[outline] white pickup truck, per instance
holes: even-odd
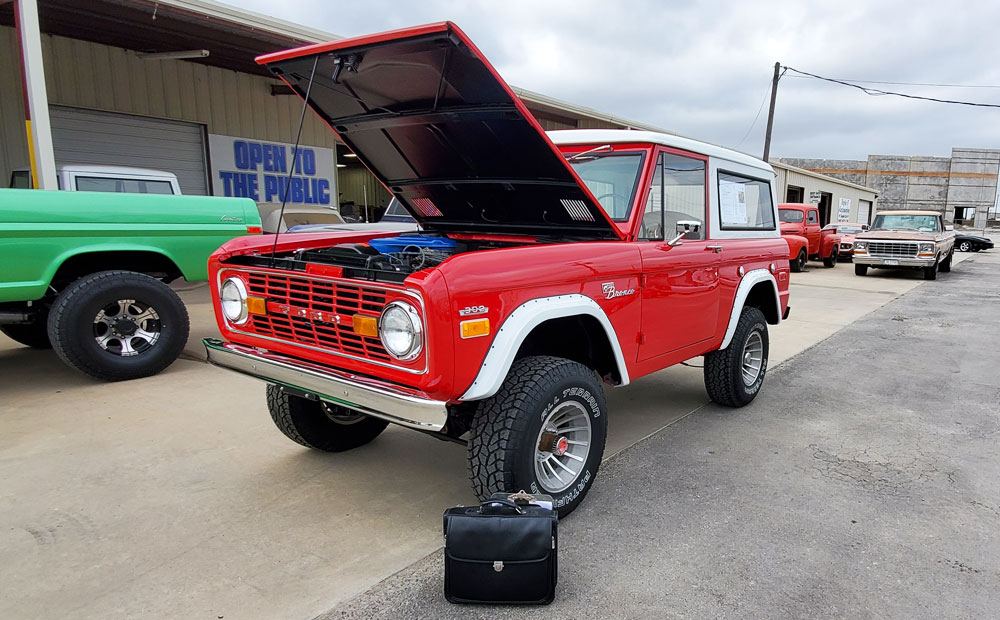
[[[177,177],[173,173],[147,169],[117,166],[73,164],[57,166],[57,180],[59,189],[69,191],[86,191],[178,195],[182,194]],[[28,189],[32,187],[29,169],[19,169],[12,172],[9,186],[13,188]]]

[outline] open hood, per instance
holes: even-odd
[[[315,76],[308,102],[359,158],[427,230],[571,236],[600,239],[619,238],[623,236],[523,104],[461,30],[447,22],[294,49],[256,58],[304,98],[315,62]]]

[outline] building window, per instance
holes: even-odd
[[[961,224],[970,223],[974,222],[976,209],[975,207],[956,207],[954,211],[954,224]]]
[[[791,203],[803,203],[804,199],[804,188],[790,185],[786,189],[786,202]]]
[[[719,170],[718,176],[718,199],[720,215],[720,229],[725,230],[775,230],[774,209],[771,198],[771,190],[769,182]]]

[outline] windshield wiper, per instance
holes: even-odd
[[[613,147],[609,144],[604,145],[587,150],[567,158],[567,161],[572,161],[576,159],[592,153],[608,150],[613,150]]]

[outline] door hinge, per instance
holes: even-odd
[[[637,343],[641,345],[645,343],[645,334],[642,332],[638,332],[637,337]]]
[[[641,274],[643,275],[640,275],[639,283],[639,287],[642,288],[646,287],[647,283],[647,275],[645,274]]]

